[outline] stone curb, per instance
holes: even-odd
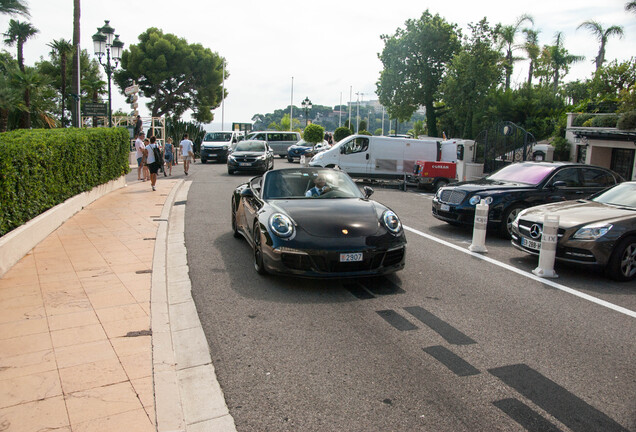
[[[175,201],[186,201],[191,183],[181,180],[172,190],[167,198],[162,211],[155,243],[151,284],[151,321],[156,423],[158,432],[218,432],[236,432],[235,423],[226,405],[223,393],[217,380],[211,360],[209,349],[192,297],[184,235],[185,219],[185,205],[174,206]]]
[[[41,214],[0,238],[0,278],[31,250],[63,224],[67,220],[82,209],[98,199],[113,191],[126,186],[126,178],[123,176],[107,183],[97,186],[91,190],[72,197]]]

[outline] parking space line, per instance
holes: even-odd
[[[404,229],[420,236],[480,259],[528,278],[573,295],[583,299],[613,310],[636,319],[636,312],[595,297],[560,284],[548,279],[541,278],[533,274],[519,269],[488,257],[478,253],[472,252],[465,248],[454,244],[410,227],[404,225]]]

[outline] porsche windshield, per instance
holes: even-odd
[[[363,198],[361,191],[346,173],[329,169],[302,170],[290,169],[284,169],[285,170],[271,171],[266,175],[263,193],[264,199],[311,199],[342,198]]]
[[[632,182],[622,183],[592,198],[592,201],[607,204],[629,207],[636,209],[636,183]]]
[[[543,181],[556,168],[553,166],[521,163],[517,163],[506,166],[486,178],[488,180],[537,185]]]

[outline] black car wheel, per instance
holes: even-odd
[[[234,174],[235,171],[232,169],[228,168],[228,174],[230,175]]]
[[[206,164],[207,160],[208,159],[205,159],[201,158],[201,162],[202,164]]]
[[[254,267],[257,273],[264,276],[267,272],[264,266],[263,261],[262,243],[261,238],[262,236],[258,222],[256,222],[253,229],[254,237]]]
[[[524,208],[523,206],[519,205],[514,205],[505,210],[499,228],[499,232],[502,237],[506,239],[511,239],[512,229],[512,224],[518,215]]]
[[[433,187],[433,191],[435,192],[442,187],[444,187],[449,184],[448,180],[444,179],[439,179],[434,183]]]
[[[294,160],[293,157],[289,157],[288,155],[287,159],[289,163],[293,163]]]
[[[241,236],[238,230],[236,218],[236,209],[235,200],[236,199],[232,198],[231,209],[231,221],[233,233],[234,238],[240,238]]]
[[[628,281],[634,279],[636,276],[636,236],[630,236],[623,239],[616,247],[608,263],[606,270],[606,274],[611,278],[618,281]]]

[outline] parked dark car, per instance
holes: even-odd
[[[318,278],[371,276],[391,273],[403,269],[405,264],[406,238],[399,218],[391,209],[368,198],[374,190],[366,186],[364,195],[346,173],[328,168],[290,168],[270,171],[262,176],[256,177],[236,188],[231,198],[231,220],[235,238],[243,236],[252,247],[254,267],[259,274],[272,273]]]
[[[523,162],[509,165],[482,179],[475,181],[456,183],[438,190],[432,202],[433,217],[455,225],[470,225],[474,223],[475,206],[482,200],[489,204],[488,227],[497,230],[504,238],[510,238],[512,223],[522,209],[542,204],[584,198],[619,183],[623,180],[619,175],[607,169],[590,165],[559,162]]]
[[[274,168],[274,153],[265,141],[251,140],[239,142],[228,156],[227,163],[228,174],[232,174],[237,171],[257,171],[263,173]]]
[[[512,225],[512,243],[516,248],[537,256],[540,252],[544,215],[559,216],[559,221],[556,260],[603,267],[607,275],[613,279],[621,281],[633,280],[636,276],[636,182],[632,181],[619,184],[586,200],[577,200],[538,206],[522,211]]]
[[[295,159],[299,159],[303,155],[308,155],[310,159],[310,157],[319,152],[331,148],[327,141],[323,141],[314,145],[303,140],[301,140],[295,144],[288,147],[287,159],[291,164]]]

